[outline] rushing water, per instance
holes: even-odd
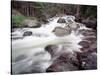
[[[12,39],[13,37],[12,42],[12,72],[15,73],[25,73],[29,72],[27,73],[35,72],[33,73],[45,72],[46,69],[51,65],[53,61],[51,57],[50,53],[46,52],[44,48],[48,45],[58,45],[62,47],[62,45],[65,45],[67,49],[63,51],[60,48],[58,52],[59,53],[64,52],[68,52],[73,53],[75,51],[79,51],[79,48],[81,48],[81,46],[77,44],[82,40],[83,36],[81,34],[77,34],[78,32],[78,29],[77,31],[73,31],[71,34],[61,37],[56,36],[52,31],[56,28],[54,27],[60,26],[58,27],[63,27],[67,24],[62,23],[61,25],[61,23],[57,23],[57,21],[59,18],[60,17],[55,17],[50,19],[49,18],[49,23],[41,26],[40,28],[30,28],[16,29],[12,34]],[[74,16],[63,16],[65,17],[61,17],[64,18],[67,23],[69,18],[73,23],[75,18]],[[23,35],[25,31],[31,31],[33,34],[30,36],[23,37]],[[86,27],[85,26],[81,26],[79,29],[86,29]],[[17,40],[13,40],[14,38],[18,38]]]

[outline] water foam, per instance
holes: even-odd
[[[39,28],[23,28],[24,31],[22,32],[27,31],[32,31],[34,35],[35,34],[39,34],[40,36],[35,36],[36,35],[32,36],[28,36],[22,39],[17,39],[19,40],[12,41],[12,68],[14,73],[20,73],[24,71],[29,72],[34,69],[34,67],[37,67],[37,69],[42,69],[37,72],[45,72],[46,68],[48,68],[52,63],[52,59],[50,54],[46,51],[43,49],[48,45],[57,45],[61,46],[58,52],[58,53],[67,52],[68,52],[73,54],[76,50],[77,51],[81,52],[80,51],[81,46],[77,44],[81,41],[82,41],[83,36],[81,34],[77,35],[75,34],[77,33],[73,32],[72,33],[68,35],[63,37],[59,37],[57,36],[52,32],[54,28],[58,26],[60,27],[64,27],[65,25],[66,24],[61,24],[57,23],[57,21],[59,18],[60,17],[55,17],[51,19],[53,20],[48,23],[49,24],[43,25]],[[26,58],[20,61],[16,61],[15,63],[15,59],[19,56],[21,55],[25,55],[26,57]],[[16,33],[18,32],[14,33],[12,34],[14,34],[22,36],[23,32],[22,35],[20,32]],[[85,29],[84,24],[82,28],[82,25],[80,29]],[[46,37],[41,37],[41,34],[42,35],[46,35]],[[63,45],[65,48],[65,50],[62,50]],[[67,16],[62,17],[65,18],[67,18]],[[33,67],[31,67],[32,65]],[[36,55],[37,54],[39,55]]]

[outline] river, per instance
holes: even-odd
[[[52,58],[53,59],[50,54],[50,53],[47,52],[44,48],[49,45],[58,45],[59,47],[59,48],[63,46],[63,45],[67,45],[66,46],[67,49],[65,51],[61,50],[61,48],[58,52],[60,56],[60,53],[65,52],[74,53],[72,52],[78,51],[80,52],[79,48],[81,48],[80,44],[79,46],[78,43],[83,40],[82,39],[84,36],[80,34],[77,34],[79,29],[87,29],[84,25],[79,28],[75,31],[73,31],[68,35],[61,37],[57,36],[52,32],[55,28],[56,27],[63,27],[67,25],[63,23],[61,24],[62,23],[57,23],[57,19],[58,21],[59,17],[54,17],[49,19],[48,18],[49,22],[48,24],[44,24],[39,28],[25,28],[19,29],[21,28],[15,28],[17,29],[13,32],[12,33],[12,39],[13,37],[12,42],[12,73],[38,73],[45,72],[48,67],[53,63],[53,62]],[[66,21],[67,23],[68,21],[69,18],[73,23],[75,18],[76,17],[69,15],[65,15],[67,16],[62,16]],[[23,35],[25,31],[31,31],[32,33],[32,35],[31,36],[27,36],[23,37]],[[18,38],[19,39],[14,39],[14,38]]]

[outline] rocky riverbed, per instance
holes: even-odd
[[[55,72],[69,71],[84,70],[88,70],[97,69],[97,35],[96,30],[95,30],[91,28],[87,28],[85,25],[74,21],[75,19],[75,17],[70,15],[65,15],[61,17],[56,17],[48,19],[49,22],[50,23],[41,25],[41,28],[39,25],[39,28],[29,28],[15,29],[14,33],[13,31],[12,34],[12,73],[16,73],[17,74],[22,73],[20,74],[30,73]]]

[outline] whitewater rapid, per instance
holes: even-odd
[[[11,37],[13,38],[17,37],[21,37],[23,39],[12,40],[12,73],[24,73],[28,72],[30,73],[31,71],[35,73],[36,71],[36,73],[41,72],[45,72],[48,67],[53,63],[50,53],[46,52],[44,48],[49,45],[60,45],[62,47],[64,45],[65,45],[67,49],[62,51],[63,50],[59,49],[58,53],[62,52],[66,52],[73,53],[76,51],[77,51],[81,52],[80,51],[81,46],[77,44],[81,41],[82,41],[83,35],[79,34],[78,33],[77,35],[78,31],[77,29],[77,33],[73,31],[72,32],[72,33],[66,36],[60,37],[56,36],[52,31],[56,28],[54,27],[63,27],[67,25],[63,23],[61,24],[62,23],[57,23],[57,21],[59,18],[60,17],[55,17],[53,18],[48,19],[50,23],[42,25],[40,28],[31,28],[15,29],[17,30],[12,33],[12,35],[15,35]],[[64,18],[68,23],[68,19],[70,19],[73,23],[75,18],[74,16],[67,16],[69,15],[61,17]],[[23,37],[23,33],[26,31],[30,31],[34,34],[31,36],[29,36]],[[82,26],[78,29],[86,29],[86,27],[84,26]]]

